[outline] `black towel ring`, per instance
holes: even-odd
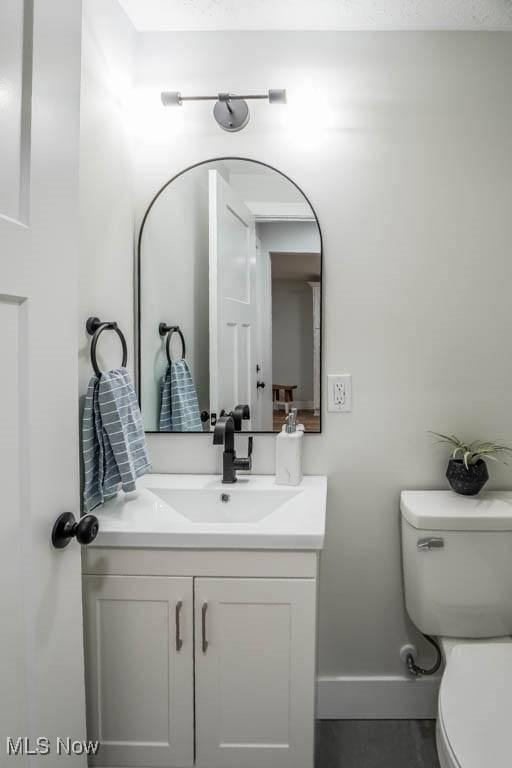
[[[89,317],[86,324],[86,328],[88,333],[93,336],[91,347],[91,361],[95,373],[99,378],[101,375],[101,371],[98,366],[96,356],[96,349],[99,337],[104,330],[112,330],[116,332],[121,342],[123,355],[122,362],[122,367],[125,367],[127,363],[127,346],[125,338],[122,332],[115,321],[103,322],[97,317]]]
[[[186,349],[184,337],[182,332],[179,326],[170,326],[163,322],[159,323],[159,335],[163,337],[167,334],[166,345],[166,354],[169,365],[170,365],[172,361],[170,353],[170,345],[172,337],[175,332],[180,336],[182,347],[182,358],[186,358]]]

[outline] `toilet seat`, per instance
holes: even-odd
[[[439,714],[436,725],[436,743],[440,768],[462,768],[451,748],[444,726],[441,716]]]
[[[512,763],[512,644],[483,642],[477,644],[456,646],[451,653],[441,683],[439,698],[438,736],[440,755],[449,768],[508,768]]]

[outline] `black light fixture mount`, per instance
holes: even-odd
[[[161,92],[161,101],[164,106],[182,106],[185,101],[215,101],[213,112],[215,119],[221,128],[229,132],[236,132],[242,130],[250,120],[250,113],[247,100],[268,100],[269,104],[286,104],[286,89],[270,89],[266,94],[244,95],[225,93],[219,93],[213,96],[182,96],[180,92]]]

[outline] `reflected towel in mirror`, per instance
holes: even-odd
[[[159,428],[161,432],[203,432],[197,395],[191,372],[185,359],[181,358],[170,363],[161,381],[161,398]]]

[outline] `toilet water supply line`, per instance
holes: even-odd
[[[436,660],[434,664],[431,668],[425,669],[416,664],[412,653],[408,653],[405,659],[408,670],[411,675],[416,677],[434,675],[439,669],[442,662],[442,655],[440,647],[434,638],[428,635],[422,635],[436,650]]]

